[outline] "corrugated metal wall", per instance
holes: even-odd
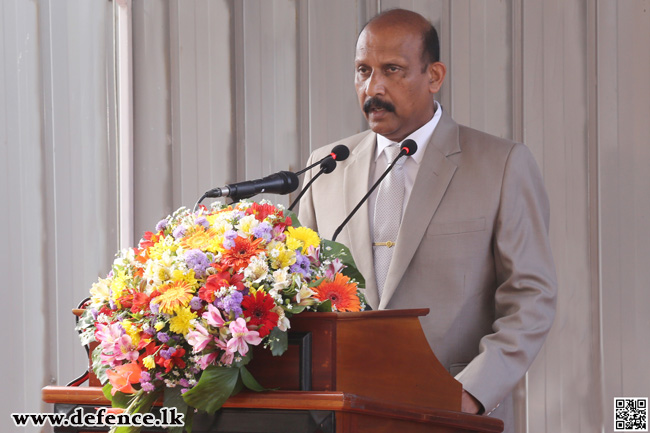
[[[255,178],[280,170],[301,168],[310,150],[366,128],[353,89],[354,41],[362,23],[379,10],[401,6],[425,14],[439,30],[449,74],[439,99],[460,123],[529,144],[543,172],[552,204],[551,238],[561,284],[557,320],[545,347],[518,391],[519,431],[534,433],[613,431],[613,396],[650,396],[650,378],[644,361],[650,357],[650,207],[649,192],[650,136],[650,2],[646,0],[481,0],[300,1],[294,0],[133,0],[135,238],[179,205],[191,206],[204,190],[236,180]],[[2,380],[13,393],[0,397],[5,413],[0,420],[1,431],[13,430],[8,412],[49,410],[40,401],[40,386],[51,383],[64,384],[83,369],[83,357],[72,328],[71,310],[97,277],[107,271],[118,244],[118,189],[113,67],[113,2],[106,0],[3,0],[0,4],[0,136],[3,176],[0,192],[5,239],[2,250],[6,310],[0,321],[0,334],[10,354],[2,359]]]

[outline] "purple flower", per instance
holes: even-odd
[[[258,238],[262,238],[266,241],[269,242],[272,238],[271,232],[273,228],[268,222],[264,221],[252,230],[253,235],[257,237]]]
[[[205,253],[198,249],[194,249],[186,252],[184,258],[189,268],[193,269],[197,277],[202,278],[205,276],[205,271],[210,265],[210,261]]]
[[[190,306],[192,310],[198,310],[202,308],[202,300],[198,297],[194,297],[190,302]]]
[[[168,334],[164,332],[160,332],[157,334],[157,338],[160,342],[164,343],[168,342],[170,338]]]
[[[290,271],[293,273],[298,273],[302,274],[305,278],[309,278],[311,274],[310,269],[310,262],[309,258],[305,256],[298,252],[296,252],[296,262],[290,266]]]
[[[205,228],[208,229],[210,226],[210,224],[205,217],[201,216],[201,217],[196,218],[194,222],[197,225],[201,225]]]
[[[147,392],[151,392],[155,390],[155,386],[149,382],[141,382],[141,386],[144,391]]]
[[[243,294],[238,291],[233,292],[233,293],[222,298],[218,298],[215,302],[215,306],[226,312],[233,312],[237,316],[241,315],[242,313],[241,303],[243,299]]]
[[[162,219],[164,220],[159,221],[155,227],[156,231],[160,231],[165,229],[166,228],[168,224],[168,220],[166,219]]]
[[[163,376],[162,372],[157,372],[156,375],[156,379],[159,380],[163,380],[164,376]]]
[[[146,382],[150,382],[151,381],[151,377],[149,373],[145,371],[141,372],[141,383],[142,381]]]
[[[189,387],[190,385],[188,381],[184,378],[182,378],[179,380],[179,384],[184,387]]]
[[[190,390],[187,388],[181,388],[181,394],[183,394],[187,392],[188,391]]]
[[[223,244],[224,248],[229,249],[231,249],[235,244],[234,240],[238,235],[239,234],[235,231],[233,230],[229,230],[224,233],[224,240]]]
[[[154,314],[158,314],[159,312],[159,305],[158,303],[150,302],[150,309],[153,315]]]
[[[172,232],[172,234],[175,239],[178,239],[184,236],[186,232],[186,227],[183,225],[178,225]]]

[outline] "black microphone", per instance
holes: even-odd
[[[417,152],[417,143],[411,139],[406,139],[401,145],[401,151],[371,188],[347,217],[336,230],[331,241],[336,241],[337,236],[338,236],[343,228],[356,213],[373,192],[393,168],[397,161],[402,157],[407,155],[411,156]]]
[[[329,158],[325,157],[320,164],[320,169],[318,173],[313,177],[310,180],[303,188],[299,194],[287,210],[291,211],[306,192],[312,184],[318,177],[324,173],[327,174],[331,173],[337,167],[337,162],[335,158]],[[349,153],[346,146],[345,150]],[[344,159],[348,157],[346,155]]]
[[[317,165],[321,164],[321,169],[323,163],[328,160],[342,161],[348,158],[350,152],[348,147],[342,144],[338,144],[332,149],[331,153],[320,160],[301,170],[295,173],[298,175],[302,174]],[[335,164],[332,170],[337,166]]]
[[[280,171],[280,172],[272,174],[261,179],[240,182],[227,185],[221,188],[215,188],[206,192],[203,197],[215,198],[220,197],[229,197],[236,201],[245,198],[249,198],[261,193],[282,194],[287,194],[293,192],[298,188],[299,184],[298,176],[294,173],[289,171]]]

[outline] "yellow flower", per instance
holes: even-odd
[[[142,360],[143,364],[146,368],[150,370],[154,368],[155,368],[155,363],[153,355],[149,355]]]
[[[189,284],[183,281],[175,281],[161,286],[158,290],[161,294],[153,299],[152,302],[159,305],[159,311],[166,314],[171,314],[178,308],[187,306],[193,297],[194,290],[192,288]]]
[[[217,248],[219,235],[213,228],[207,230],[202,226],[195,226],[193,233],[190,234],[183,238],[180,245],[187,250],[196,249],[200,249],[204,251],[216,252]]]
[[[154,327],[156,331],[159,331],[164,328],[165,324],[164,322],[160,321],[159,321],[155,323]]]
[[[131,338],[133,345],[137,346],[141,339],[140,332],[139,328],[128,320],[122,320],[121,324],[125,331],[127,335]]]
[[[183,282],[187,283],[190,287],[197,288],[198,282],[195,277],[195,273],[194,269],[190,269],[187,273],[183,273],[183,271],[179,270],[174,270],[172,274],[172,280],[175,282]]]
[[[302,243],[302,254],[306,253],[309,247],[312,246],[316,248],[320,245],[320,238],[316,232],[306,227],[301,227],[295,228],[290,226],[287,230],[288,234],[287,239],[287,246],[293,249],[290,243],[294,245],[296,240]]]
[[[175,333],[185,335],[190,331],[191,327],[190,321],[197,318],[197,316],[193,311],[192,313],[188,307],[181,307],[176,310],[176,315],[170,319],[170,330]]]
[[[289,249],[279,242],[274,248],[270,251],[271,263],[272,268],[277,269],[281,269],[292,265],[296,262],[296,257],[295,250]]]

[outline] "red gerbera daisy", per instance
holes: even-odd
[[[260,238],[253,241],[247,238],[243,238],[238,236],[234,240],[235,245],[224,253],[222,256],[222,263],[233,268],[236,272],[237,271],[248,266],[250,258],[265,250],[262,248],[258,248],[259,244],[264,240]]]
[[[338,311],[345,311],[352,312],[361,310],[359,298],[357,295],[357,284],[350,282],[349,278],[338,272],[333,281],[326,279],[317,287],[313,289],[316,293],[316,298],[322,301],[329,299],[333,307]]]
[[[270,204],[262,204],[254,203],[246,210],[246,214],[249,215],[253,214],[257,220],[262,221],[269,215],[274,215],[280,211],[274,206]]]
[[[260,337],[264,337],[269,334],[272,329],[277,325],[279,319],[279,315],[271,310],[275,307],[275,303],[272,297],[263,291],[259,290],[252,294],[244,297],[241,304],[244,316],[250,318],[249,325],[256,326]]]
[[[216,292],[225,287],[235,286],[239,291],[243,291],[245,287],[242,282],[244,277],[243,274],[236,274],[232,275],[227,271],[223,271],[208,277],[204,286],[199,291],[199,298],[211,304],[216,298]]]

